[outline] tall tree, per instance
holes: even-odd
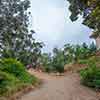
[[[36,50],[38,44],[38,50],[43,47],[41,43],[37,43],[33,37],[33,33],[36,33],[33,31],[29,32],[29,18],[31,13],[27,11],[30,6],[30,1],[28,0],[0,0],[0,54],[2,58],[5,57],[9,58],[10,57],[15,58],[24,62],[25,63],[30,63],[30,60],[32,63],[32,58],[35,51],[35,53],[39,52],[37,51]]]
[[[58,73],[63,73],[64,71],[64,66],[66,62],[65,63],[65,58],[64,53],[61,49],[55,48],[53,50],[53,56],[52,60],[53,58],[52,65],[55,69],[55,71],[60,72]]]

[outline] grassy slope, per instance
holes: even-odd
[[[26,70],[24,66],[19,62],[13,59],[5,59],[1,61],[0,62],[0,97],[6,97],[10,96],[9,97],[13,95],[13,94],[22,90],[27,87],[29,87],[33,85],[34,86],[38,84],[39,84],[39,80],[34,76],[30,75]]]

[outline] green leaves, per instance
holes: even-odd
[[[40,57],[41,49],[43,46],[43,44],[39,42],[37,42],[33,37],[33,33],[34,35],[35,31],[29,31],[29,22],[30,12],[28,12],[28,10],[30,6],[30,1],[28,0],[2,0],[0,4],[0,35],[0,54],[2,58],[14,58],[18,60],[19,60],[26,65],[28,64],[32,64],[33,62],[33,54],[35,59],[34,63],[36,63],[39,55]]]
[[[78,15],[81,15],[84,19],[83,24],[89,27],[90,28],[94,29],[94,32],[95,30],[98,34],[99,37],[100,33],[100,26],[99,28],[100,24],[100,1],[98,0],[66,0],[69,1],[70,5],[69,10],[71,11],[71,15],[70,18],[72,21],[76,21],[78,19]]]
[[[93,42],[89,47],[86,43],[81,44],[83,45],[77,45],[65,44],[63,48],[62,49],[54,48],[53,51],[52,55],[50,54],[45,53],[41,55],[40,60],[43,71],[50,72],[60,72],[60,73],[64,72],[64,66],[67,64],[74,63],[87,64],[87,59],[90,58],[94,53],[95,55],[95,53],[97,49],[96,50],[96,46]]]
[[[90,64],[88,68],[83,70],[82,69],[80,73],[81,77],[81,80],[84,85],[95,88],[100,89],[100,68],[96,67],[96,65],[94,64]]]
[[[21,90],[27,86],[38,84],[39,80],[35,77],[30,75],[26,70],[23,64],[18,61],[14,59],[10,58],[11,59],[0,59],[0,96],[7,96],[11,95],[10,96],[17,92],[17,91]]]
[[[54,67],[55,71],[60,72],[58,73],[63,73],[64,71],[64,66],[66,62],[65,61],[65,57],[63,51],[59,49],[55,48],[54,49],[53,51],[54,55],[52,59],[52,66]]]

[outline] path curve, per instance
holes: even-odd
[[[46,74],[42,73],[38,73],[38,72],[31,71],[31,73],[36,75],[38,77],[44,80],[44,83],[42,87],[41,88],[29,93],[29,94],[23,96],[20,100],[99,100],[99,99],[96,94],[96,93],[91,90],[90,89],[85,87],[81,85],[80,84],[79,78],[78,74],[74,73],[75,74],[69,74],[65,76],[57,77],[50,76]]]

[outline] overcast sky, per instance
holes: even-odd
[[[45,46],[44,50],[47,51],[53,50],[51,49],[56,46],[57,47],[62,47],[64,44],[69,43],[74,43],[79,44],[83,42],[91,43],[90,42],[92,41],[89,38],[90,29],[85,26],[81,24],[82,20],[81,18],[75,22],[73,23],[69,20],[70,13],[68,9],[69,3],[68,3],[63,0],[31,0],[31,4],[32,20],[32,26],[34,30],[35,30],[37,34],[35,36],[37,40],[40,40],[44,42],[46,46]]]

